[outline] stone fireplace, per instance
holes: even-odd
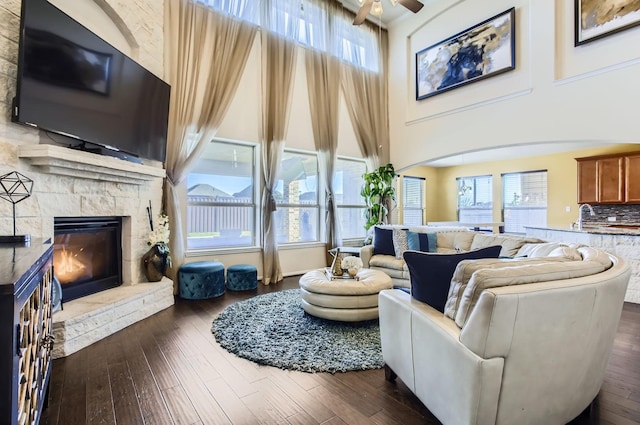
[[[61,284],[62,292],[62,299],[66,302],[122,285],[122,276],[121,217],[55,217],[54,222],[54,242],[53,264],[56,277]]]
[[[71,236],[64,237],[78,245],[76,230],[77,224],[86,224],[91,228],[117,223],[116,237],[110,228],[92,244],[107,243],[101,238],[110,238],[116,252],[109,254],[116,263],[116,279],[122,285],[113,287],[113,267],[97,277],[99,285],[106,282],[105,290],[64,302],[63,309],[54,313],[54,358],[67,356],[129,325],[145,318],[173,304],[173,282],[166,278],[159,282],[148,283],[142,271],[141,258],[148,249],[147,243],[149,224],[146,208],[151,202],[153,211],[160,212],[164,171],[160,164],[144,165],[47,144],[18,145],[17,154],[23,163],[30,165],[20,170],[34,180],[34,191],[32,196],[21,204],[18,230],[48,239],[57,244],[56,238],[73,228]],[[71,287],[88,279],[86,273],[77,272],[77,279],[69,278]],[[90,267],[86,260],[75,257],[70,260],[82,269]],[[58,262],[54,270],[59,278],[58,269],[65,265]]]
[[[160,162],[146,161],[142,165],[52,145],[52,136],[37,129],[11,123],[11,97],[16,91],[16,67],[19,50],[21,1],[8,1],[0,7],[3,35],[0,39],[0,60],[2,64],[0,82],[5,94],[0,104],[0,167],[3,173],[17,171],[34,180],[33,195],[17,205],[17,234],[31,234],[33,239],[54,237],[54,221],[56,217],[116,216],[122,219],[121,250],[122,285],[66,303],[63,310],[55,313],[55,357],[66,356],[173,303],[173,283],[167,278],[153,284],[146,282],[140,266],[141,257],[149,249],[146,243],[149,227],[146,208],[151,200],[154,212],[160,212],[164,171]],[[158,76],[164,76],[164,54],[163,31],[164,3],[151,0],[128,2],[109,0],[49,0],[55,5]],[[0,202],[0,234],[8,235],[13,233],[12,211],[8,202]]]

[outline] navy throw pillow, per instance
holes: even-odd
[[[437,252],[437,233],[425,233],[420,239],[421,251],[432,252]]]
[[[377,254],[390,255],[395,256],[395,250],[393,242],[393,231],[390,229],[385,229],[377,227],[374,227],[373,250],[373,255]]]
[[[444,309],[448,295],[452,277],[459,262],[467,259],[498,258],[501,248],[500,244],[472,251],[452,254],[440,254],[424,252],[408,251],[404,252],[404,259],[410,272],[411,292],[412,297],[431,306],[437,310],[444,313]]]
[[[426,252],[437,252],[437,233],[422,233],[407,231],[408,250],[412,250]]]

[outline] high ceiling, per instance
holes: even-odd
[[[589,141],[577,141],[573,142],[560,142],[533,144],[522,146],[505,147],[480,151],[472,152],[440,158],[425,162],[415,165],[427,165],[435,167],[443,167],[454,166],[498,160],[503,160],[550,154],[573,151],[592,148],[602,147],[613,143]],[[381,0],[384,12],[380,17],[369,15],[368,19],[376,23],[380,23],[385,27],[395,20],[412,13],[401,5],[393,6],[390,0]],[[358,0],[342,0],[343,6],[357,13],[359,6]],[[419,0],[425,4],[437,0]],[[423,10],[417,13],[425,13]]]

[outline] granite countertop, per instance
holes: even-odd
[[[504,226],[505,222],[487,222],[471,223],[455,221],[434,221],[430,222],[427,222],[427,226],[449,226],[472,227],[487,227],[500,226]]]
[[[580,233],[598,234],[621,235],[635,235],[640,236],[640,224],[632,223],[620,223],[616,224],[604,223],[598,223],[588,224],[584,223],[582,229],[574,228],[558,228],[548,227],[524,226],[533,229],[549,230],[569,232]]]
[[[38,239],[32,239],[29,244],[0,244],[0,292],[4,292],[8,289],[10,293],[13,288],[42,256],[52,247],[50,238],[46,240]]]

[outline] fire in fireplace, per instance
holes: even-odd
[[[64,301],[68,301],[121,285],[122,283],[121,217],[56,217],[54,221],[54,251],[53,258],[54,272],[62,287],[62,296]]]

